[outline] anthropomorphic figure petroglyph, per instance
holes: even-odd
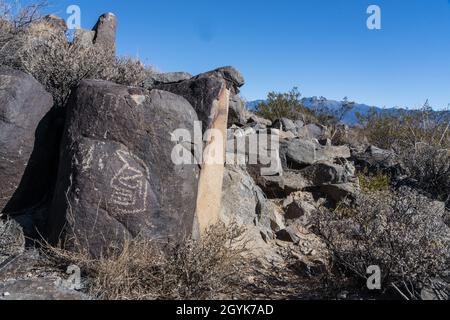
[[[119,171],[113,177],[110,184],[112,188],[111,202],[117,210],[119,212],[125,214],[139,213],[145,211],[148,186],[148,168],[143,161],[142,161],[128,152],[123,150],[118,150],[116,153],[123,165]]]

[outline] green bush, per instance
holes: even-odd
[[[362,192],[388,191],[389,191],[390,187],[391,180],[389,176],[381,172],[374,173],[370,173],[366,168],[364,171],[357,174],[361,188]]]
[[[256,111],[257,115],[272,121],[283,118],[287,118],[296,120],[300,119],[306,121],[310,120],[314,117],[312,112],[303,106],[300,100],[301,95],[297,88],[293,88],[290,92],[284,93],[271,92],[268,94],[267,101],[261,103],[256,107]]]

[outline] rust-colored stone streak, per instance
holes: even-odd
[[[204,235],[208,228],[218,222],[220,213],[224,170],[226,141],[230,91],[225,85],[221,91],[218,98],[214,103],[211,128],[212,130],[209,141],[204,151],[203,158],[203,163],[200,175],[197,199],[197,206],[196,213],[200,236]],[[219,152],[210,152],[213,150]]]

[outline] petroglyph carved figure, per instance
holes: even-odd
[[[119,171],[115,174],[110,183],[113,191],[111,198],[112,203],[119,213],[126,214],[140,213],[145,211],[147,198],[148,188],[149,171],[147,165],[141,160],[129,152],[122,150],[118,150],[116,153],[123,165]]]

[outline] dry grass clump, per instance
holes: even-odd
[[[188,239],[184,242],[172,243],[162,246],[150,240],[144,239],[127,240],[121,250],[109,253],[99,258],[93,258],[85,251],[73,252],[46,246],[46,255],[53,265],[63,268],[74,264],[79,266],[86,280],[86,290],[92,296],[99,299],[114,300],[183,299],[210,299],[227,297],[234,292],[239,291],[244,282],[244,274],[248,271],[250,258],[243,236],[243,230],[235,224],[228,227],[220,224],[211,228],[201,240]]]
[[[381,268],[383,288],[384,292],[393,288],[404,296],[414,300],[420,297],[420,290],[436,278],[445,278],[449,270],[450,256],[450,229],[445,225],[443,217],[444,209],[423,196],[409,189],[403,188],[396,192],[387,191],[363,193],[357,197],[351,216],[344,213],[348,212],[339,210],[332,212],[323,209],[316,221],[316,228],[318,232],[326,242],[333,255],[335,262],[346,271],[362,280],[366,280],[366,273],[368,266],[377,265]]]
[[[417,143],[413,149],[402,151],[399,156],[400,160],[405,168],[409,177],[413,179],[414,184],[434,199],[445,202],[450,206],[450,148],[438,148],[425,143]]]

